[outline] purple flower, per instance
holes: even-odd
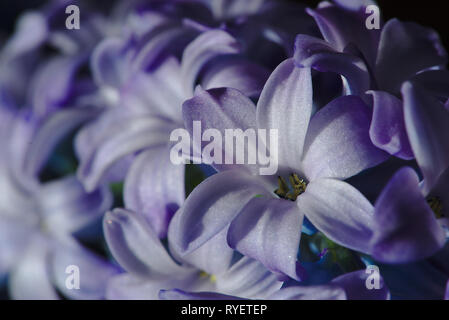
[[[414,170],[408,167],[399,170],[384,189],[375,204],[375,230],[373,240],[373,257],[381,261],[395,263],[402,263],[425,258],[433,254],[443,246],[446,240],[449,212],[449,143],[447,137],[449,137],[449,109],[435,97],[418,84],[408,82],[403,85],[402,90],[404,105],[405,124],[412,148],[423,177],[422,182]]]
[[[288,276],[298,280],[304,277],[303,270],[297,262],[297,256],[302,222],[304,215],[320,230],[337,243],[362,252],[370,252],[369,242],[371,237],[373,207],[357,190],[342,180],[380,163],[386,159],[386,154],[372,145],[368,137],[369,109],[359,97],[347,96],[335,100],[312,116],[312,85],[310,69],[295,67],[292,59],[287,59],[275,70],[266,83],[256,108],[252,101],[235,89],[223,88],[197,92],[196,96],[184,103],[183,110],[186,128],[192,132],[193,121],[201,121],[202,129],[215,128],[222,132],[226,129],[243,129],[254,128],[275,129],[279,131],[278,174],[278,186],[274,176],[259,176],[251,174],[251,167],[243,165],[225,166],[215,165],[218,170],[225,170],[205,180],[194,190],[174,217],[170,227],[172,243],[180,253],[186,254],[196,249],[217,234],[226,230],[229,245],[245,255],[258,260],[283,279]],[[291,181],[289,186],[286,181],[287,176]]]
[[[427,76],[425,71],[444,68],[447,61],[447,54],[436,32],[413,23],[393,19],[385,23],[380,30],[368,30],[365,25],[366,16],[363,3],[354,9],[344,1],[337,6],[323,1],[316,10],[308,10],[316,21],[325,40],[318,39],[305,35],[298,35],[295,44],[295,63],[299,66],[310,67],[321,72],[333,72],[343,76],[345,93],[358,95],[372,106],[372,120],[369,131],[371,139],[376,146],[397,157],[408,160],[414,158],[405,129],[402,102],[397,98],[402,84],[407,80],[424,78],[433,79],[425,82],[439,82],[444,71],[431,71]]]
[[[282,283],[261,264],[255,260],[245,257],[237,257],[226,242],[226,234],[222,232],[186,256],[180,257],[179,253],[170,245],[170,249],[166,249],[155,232],[140,213],[119,209],[107,213],[104,219],[104,232],[109,247],[115,258],[127,272],[116,276],[110,280],[107,290],[107,299],[158,299],[160,290],[180,289],[191,291],[210,291],[222,294],[241,296],[247,298],[265,298],[280,288]],[[169,245],[172,241],[169,235],[168,239]]]
[[[0,132],[2,151],[0,162],[0,274],[9,273],[9,290],[13,299],[57,299],[58,295],[55,287],[67,297],[90,299],[103,297],[106,279],[117,272],[116,268],[82,247],[71,235],[97,219],[112,205],[112,199],[108,190],[103,188],[87,194],[80,183],[72,175],[51,182],[41,183],[38,178],[38,174],[48,158],[50,152],[62,136],[94,114],[81,109],[64,110],[54,114],[45,121],[39,120],[27,111],[16,111],[1,107],[0,112],[1,121],[4,125]],[[68,290],[65,283],[67,277],[66,268],[70,265],[76,265],[80,268],[81,276],[80,290]]]

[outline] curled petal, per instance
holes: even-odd
[[[121,266],[131,273],[153,279],[158,280],[171,276],[175,279],[183,277],[191,271],[182,267],[175,263],[168,253],[151,227],[138,214],[122,209],[116,209],[105,215],[103,226],[106,240],[112,253]]]
[[[174,289],[170,290],[161,290],[158,297],[162,300],[243,300],[240,298],[236,297],[222,294],[214,292],[189,292],[178,289]]]
[[[295,43],[295,49],[294,58],[295,64],[299,67],[307,67],[312,68],[321,72],[332,72],[343,76],[347,80],[349,87],[349,94],[362,95],[370,86],[370,77],[367,66],[361,58],[347,53],[339,52],[323,40],[305,35],[297,35]]]
[[[381,149],[386,151],[391,154],[403,159],[408,160],[413,159],[414,156],[408,138],[405,127],[404,117],[402,101],[387,92],[381,91],[371,91],[369,92],[373,97],[373,115],[369,131],[370,137],[374,145]]]
[[[182,61],[181,74],[184,85],[184,91],[186,96],[189,97],[192,95],[196,80],[200,72],[205,65],[216,57],[223,55],[238,54],[240,51],[240,46],[236,39],[227,33],[221,30],[212,30],[203,33],[188,45],[184,51]]]
[[[124,199],[126,207],[143,215],[155,231],[160,238],[164,238],[167,233],[169,223],[172,217],[184,200],[185,195],[184,180],[184,165],[176,165],[172,164],[169,158],[169,153],[166,147],[157,148],[157,147],[148,150],[137,156],[130,168],[125,181],[124,190]]]
[[[111,193],[107,187],[103,187],[90,193],[87,193],[80,182],[73,176],[65,178],[45,184],[40,188],[37,194],[39,208],[45,220],[44,225],[50,230],[56,233],[73,233],[99,218],[109,209],[113,201]]]
[[[433,212],[423,196],[419,187],[419,182],[417,174],[410,168],[406,167],[398,171],[389,183],[384,189],[375,204],[374,227],[374,232],[372,242],[372,254],[374,258],[380,261],[392,263],[402,263],[422,259],[430,256],[443,247],[444,243],[446,239],[445,234],[435,218]]]

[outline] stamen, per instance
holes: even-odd
[[[442,210],[443,208],[441,200],[439,197],[432,196],[427,198],[427,202],[434,213],[437,219],[444,217]]]
[[[278,176],[278,183],[279,187],[273,192],[278,196],[283,199],[295,201],[299,195],[303,193],[306,189],[307,183],[302,179],[300,179],[296,173],[293,173],[289,176],[290,188],[282,177]]]
[[[206,272],[202,271],[201,271],[199,275],[201,279],[202,278],[209,278],[209,281],[213,283],[217,282],[215,281],[217,280],[215,275],[211,275]]]

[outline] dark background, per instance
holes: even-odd
[[[423,25],[431,27],[438,31],[444,43],[446,48],[449,48],[449,0],[424,0],[420,1],[400,0],[378,0],[377,2],[381,10],[384,20],[396,17],[402,20],[414,21]],[[15,21],[20,13],[28,9],[37,8],[47,1],[40,0],[1,0],[0,5],[0,32],[4,37],[11,32],[14,28]],[[298,0],[298,2],[306,3],[309,7],[314,7],[321,1],[317,0],[308,0],[302,1]]]

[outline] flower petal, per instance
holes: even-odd
[[[126,177],[124,188],[124,201],[127,208],[143,215],[156,233],[161,239],[166,236],[170,220],[179,207],[183,203],[185,196],[184,177],[185,165],[176,165],[172,164],[169,158],[169,150],[165,147],[156,148],[155,147],[148,150],[137,156],[130,168]]]
[[[414,159],[414,157],[406,131],[405,126],[402,101],[387,92],[381,91],[372,91],[368,92],[373,96],[373,114],[369,134],[374,145],[381,149],[386,151],[390,154],[406,160]]]
[[[243,300],[240,298],[236,297],[222,294],[214,292],[189,292],[177,289],[170,290],[161,290],[158,297],[162,300]]]
[[[296,36],[294,58],[296,66],[312,68],[320,72],[330,72],[338,74],[344,77],[347,81],[348,87],[346,88],[347,94],[362,95],[370,88],[370,76],[365,62],[360,58],[351,54],[339,52],[324,41],[307,35],[300,35]]]
[[[240,51],[240,46],[236,39],[224,31],[220,30],[211,30],[201,34],[185,48],[182,59],[181,74],[184,85],[184,90],[186,97],[191,97],[194,89],[196,80],[202,68],[214,58],[221,55],[238,54]]]
[[[236,155],[233,151],[233,159],[232,164],[226,164],[226,152],[228,145],[233,146],[234,139],[226,139],[226,130],[237,129],[244,131],[256,128],[256,110],[254,105],[251,100],[235,89],[229,88],[218,88],[205,91],[201,89],[198,89],[195,96],[191,99],[184,102],[183,107],[183,115],[185,127],[193,138],[193,150],[195,154],[204,149],[211,142],[203,141],[201,138],[204,132],[209,129],[218,130],[223,138],[221,142],[222,154],[221,161],[214,161],[208,157],[207,151],[203,155],[203,161],[213,164],[216,169],[220,171],[233,168],[248,168],[249,165],[237,164]],[[194,121],[200,121],[201,127],[200,138],[201,146],[196,144]],[[255,150],[249,146],[246,148],[243,144],[244,151]]]
[[[443,246],[446,239],[444,232],[437,222],[431,209],[423,196],[419,187],[419,180],[417,175],[412,168],[405,167],[397,172],[383,191],[376,202],[375,206],[374,225],[374,232],[372,242],[372,254],[374,258],[382,262],[397,263],[409,262],[425,258],[433,254]]]
[[[72,233],[77,231],[99,218],[111,207],[113,201],[111,193],[107,187],[87,193],[80,182],[74,176],[70,176],[65,178],[44,184],[37,192],[37,204],[43,216],[45,227],[55,233],[64,234]]]
[[[403,85],[402,90],[404,101],[404,114],[406,127],[410,142],[417,161],[424,176],[424,192],[426,195],[435,184],[438,178],[449,165],[449,132],[449,112],[439,101],[417,85],[408,82]]]
[[[26,251],[22,257],[19,263],[10,274],[9,283],[9,292],[11,297],[16,300],[37,300],[41,299],[46,300],[55,300],[59,298],[56,291],[52,284],[50,265],[49,261],[50,257],[49,244],[48,239],[44,239],[41,235],[36,235],[32,240]]]
[[[170,132],[174,125],[172,122],[164,118],[141,115],[130,115],[120,118],[121,112],[115,112],[109,118],[98,122],[80,132],[77,137],[77,142],[78,152],[81,156],[80,163],[78,170],[78,176],[88,191],[92,191],[100,184],[106,182],[111,169],[117,164],[121,164],[126,158],[133,154],[146,148],[157,146],[166,146],[169,140]],[[88,138],[92,136],[96,136],[92,141]]]
[[[239,260],[233,264],[231,268],[225,273],[216,277],[217,278],[216,287],[218,292],[233,296],[252,299],[265,299],[271,295],[274,292],[280,289],[283,283],[277,279],[277,277],[267,269],[259,262],[244,256]]]
[[[169,228],[169,235],[170,243],[176,251],[183,255],[187,254],[198,248],[221,231],[228,226],[246,204],[246,203],[257,195],[271,195],[270,186],[265,185],[261,178],[249,174],[243,171],[233,170],[218,173],[208,178],[196,187],[186,200],[184,204],[181,208],[175,215]]]
[[[402,22],[396,19],[392,19],[387,22],[382,30],[379,46],[375,72],[379,87],[383,90],[396,94],[400,92],[402,83],[421,71],[438,66],[444,66],[447,62],[447,54],[440,40],[438,35],[434,30],[409,22]]]
[[[314,115],[309,126],[304,149],[303,170],[307,177],[310,181],[321,177],[329,177],[343,179],[348,178],[364,170],[379,164],[387,159],[388,154],[375,147],[369,138],[370,112],[366,104],[358,96],[345,96],[336,99],[320,110]]]
[[[346,296],[345,292],[342,288],[332,285],[317,285],[315,286],[294,286],[280,289],[280,290],[269,297],[270,300],[346,300]]]
[[[286,275],[299,281],[304,278],[304,270],[297,261],[303,216],[294,202],[269,197],[267,198],[252,198],[231,223],[228,233],[228,241],[230,246],[245,255],[259,261],[269,269],[281,277]]]
[[[281,170],[291,171],[298,171],[303,148],[304,141],[308,126],[312,110],[312,88],[311,71],[307,68],[298,68],[294,66],[293,59],[287,59],[277,67],[268,80],[261,94],[257,107],[257,121],[258,129],[271,129],[278,130],[279,144],[279,153],[278,160]]]
[[[332,280],[331,283],[337,285],[345,290],[346,294],[348,300],[388,300],[390,297],[390,293],[381,275],[379,274],[379,278],[374,280],[379,281],[379,288],[368,289],[367,284],[368,278],[371,274],[366,272],[366,270],[361,270],[344,274]]]
[[[118,273],[118,268],[106,261],[74,242],[71,241],[66,243],[57,244],[56,249],[52,252],[51,259],[51,264],[53,276],[56,285],[61,293],[72,299],[103,299],[105,296],[106,286],[109,279],[113,276]],[[67,287],[67,280],[70,274],[66,268],[70,266],[75,266],[79,268],[79,289],[72,290]]]
[[[122,209],[116,209],[105,215],[103,226],[106,240],[111,251],[115,258],[123,268],[136,275],[144,276],[153,278],[157,280],[169,276],[176,278],[184,277],[190,270],[177,265],[170,256],[151,227],[138,214]]]
[[[374,208],[369,202],[357,189],[342,181],[331,179],[318,179],[309,183],[305,192],[298,197],[297,202],[299,208],[313,224],[330,239],[341,245],[351,249],[366,253],[370,253],[370,242],[372,234]]]

